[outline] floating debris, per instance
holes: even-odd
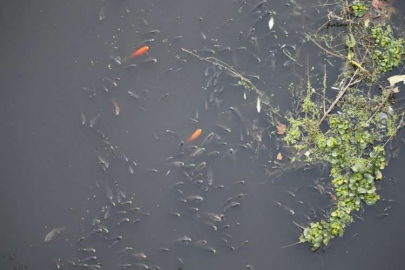
[[[275,20],[274,22],[274,17],[270,17],[268,24],[269,28],[269,30],[272,30],[274,26]]]

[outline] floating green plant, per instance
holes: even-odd
[[[330,168],[331,185],[335,204],[323,220],[312,222],[307,226],[300,226],[302,233],[299,238],[299,243],[310,243],[313,251],[328,243],[337,236],[342,237],[346,227],[353,222],[353,212],[359,211],[362,203],[374,205],[380,198],[376,191],[375,182],[383,178],[382,170],[387,166],[387,157],[384,149],[386,145],[403,125],[403,115],[393,108],[390,100],[394,89],[380,82],[381,75],[400,65],[404,52],[404,39],[395,38],[390,26],[371,22],[372,26],[366,25],[362,18],[368,10],[364,2],[356,1],[350,5],[352,13],[345,12],[346,1],[342,1],[342,9],[339,15],[329,15],[329,24],[340,24],[339,34],[347,37],[342,49],[333,44],[338,42],[329,34],[319,35],[320,29],[313,35],[308,35],[308,39],[328,54],[344,60],[346,68],[340,75],[335,84],[339,90],[333,102],[325,98],[326,84],[326,70],[325,75],[323,94],[316,93],[310,83],[309,74],[307,82],[302,84],[302,100],[295,111],[286,116],[289,126],[283,140],[289,149],[295,149],[291,162],[304,162],[312,164],[326,163]],[[331,23],[332,17],[339,23]],[[341,52],[346,49],[346,54]]]

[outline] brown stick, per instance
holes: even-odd
[[[372,74],[362,66],[361,65],[361,64],[356,61],[350,59],[346,56],[345,55],[337,54],[326,49],[316,41],[312,38],[309,36],[307,37],[316,45],[321,49],[327,53],[333,56],[340,58],[349,62],[353,65],[360,69],[364,72],[368,74],[370,76],[372,76]]]
[[[357,69],[354,74],[351,78],[348,84],[343,88],[342,88],[334,101],[330,106],[319,122],[318,124],[318,128],[320,126],[325,119],[334,108],[336,105],[344,95],[349,88],[354,85],[360,82],[360,80],[353,81],[353,80],[357,73],[358,69]]]

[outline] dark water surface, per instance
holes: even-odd
[[[211,78],[217,70],[182,51],[182,47],[206,57],[213,56],[204,49],[215,49],[215,56],[242,72],[260,76],[251,80],[283,110],[290,107],[290,98],[287,87],[304,69],[294,69],[280,49],[281,45],[301,46],[302,33],[323,23],[317,1],[299,1],[302,9],[287,6],[281,1],[268,1],[268,6],[278,14],[270,15],[261,7],[263,19],[256,22],[259,14],[249,12],[258,2],[250,1],[238,12],[241,1],[223,0],[129,1],[125,0],[103,1],[88,0],[54,1],[37,0],[33,1],[5,1],[0,11],[1,49],[0,135],[3,146],[0,157],[0,219],[0,269],[53,269],[59,259],[63,269],[74,269],[67,261],[77,261],[91,255],[77,249],[95,247],[97,261],[84,262],[90,265],[100,262],[103,269],[120,269],[119,264],[132,263],[132,269],[140,268],[140,263],[167,269],[246,269],[246,263],[257,269],[403,269],[404,213],[403,153],[391,163],[384,175],[397,179],[395,185],[387,181],[379,183],[381,197],[390,201],[380,202],[374,207],[366,207],[360,218],[346,230],[344,237],[334,240],[328,250],[312,253],[308,245],[280,248],[297,241],[300,230],[293,222],[307,224],[306,214],[315,220],[332,200],[309,187],[320,177],[318,168],[286,173],[277,179],[267,177],[264,168],[272,168],[278,152],[275,142],[275,127],[263,131],[263,142],[268,148],[255,154],[257,143],[245,133],[255,125],[265,129],[270,126],[263,111],[259,115],[255,108],[257,95],[252,92],[246,93],[246,101],[242,88],[234,86],[235,79],[222,73],[215,82]],[[201,156],[189,157],[194,150],[178,150],[178,145],[200,127],[203,131],[201,137],[189,145],[199,145],[210,132],[217,134]],[[114,57],[126,58],[147,38],[154,38],[147,54],[119,66],[113,61]],[[180,169],[169,164],[173,161],[199,164],[205,161],[208,167],[194,174],[194,181],[190,181]],[[54,228],[67,228],[51,242],[44,243],[44,236]],[[121,250],[131,246],[134,253],[145,252],[148,260],[134,259]],[[94,222],[101,222],[110,232],[92,233]],[[247,34],[254,25],[256,30],[253,36],[258,38],[259,48],[252,45]],[[313,59],[314,72],[321,72],[325,62]],[[175,243],[175,239],[186,235],[193,240],[189,244]],[[207,213],[224,214],[224,218],[217,222],[210,220]],[[235,107],[242,113],[243,125],[229,107]],[[272,15],[275,20],[274,33],[269,33],[268,22]],[[113,115],[113,101],[120,106],[119,116]],[[207,240],[206,247],[195,246],[197,240]],[[231,208],[232,204],[226,202],[230,197],[241,206]],[[203,202],[194,202],[190,195],[202,196]],[[224,125],[232,130],[229,134],[215,125]],[[387,206],[391,206],[388,217],[381,217]],[[111,215],[105,219],[102,211],[108,208]],[[207,182],[208,171],[213,177],[213,184]],[[206,156],[210,151],[219,151],[220,155]],[[124,218],[129,218],[130,222],[117,225]],[[146,62],[149,57],[157,59],[156,63]],[[160,34],[143,34],[156,29]],[[114,243],[116,236],[122,236],[122,240]],[[131,200],[131,206],[120,203]],[[190,207],[200,208],[197,214]],[[128,91],[136,94],[139,98],[129,95]],[[197,124],[188,118],[198,118]],[[260,57],[260,63],[251,53]],[[135,68],[125,68],[134,63]],[[249,142],[253,148],[244,147]],[[169,248],[169,253],[160,249]]]

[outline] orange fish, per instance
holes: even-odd
[[[186,142],[187,143],[191,142],[197,139],[202,133],[202,129],[197,129]]]
[[[140,48],[135,51],[130,57],[132,59],[133,59],[144,54],[149,50],[149,46],[144,46]]]

